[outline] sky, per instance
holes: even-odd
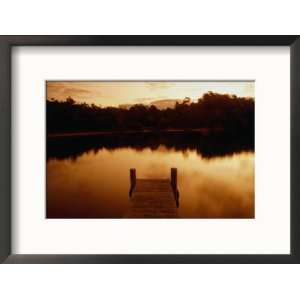
[[[254,81],[165,81],[47,81],[47,99],[51,99],[64,100],[68,97],[72,97],[77,102],[84,102],[91,104],[101,105],[102,107],[113,106],[117,107],[123,104],[148,104],[153,101],[160,100],[181,100],[189,96],[194,102],[204,94],[210,91],[217,93],[228,94],[234,94],[243,97],[254,97]]]

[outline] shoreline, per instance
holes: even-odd
[[[73,132],[53,133],[47,134],[47,138],[51,138],[50,139],[54,138],[73,137],[95,136],[107,135],[120,134],[127,134],[148,133],[199,133],[203,135],[208,135],[212,133],[218,133],[225,132],[225,130],[221,128],[216,129],[200,128],[198,129],[176,129],[154,130],[149,129],[139,130],[128,130],[120,131],[122,130],[114,131],[93,131]]]

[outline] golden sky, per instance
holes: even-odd
[[[59,100],[64,100],[69,96],[78,102],[93,103],[104,107],[109,106],[118,106],[121,104],[129,104],[140,103],[147,104],[153,101],[170,99],[179,100],[189,97],[194,101],[209,91],[226,94],[234,94],[243,97],[254,97],[254,81],[47,81],[47,99],[53,98]]]

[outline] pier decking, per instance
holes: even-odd
[[[173,168],[171,170],[171,179],[136,179],[136,173],[135,169],[130,169],[130,179],[131,183],[130,192],[130,208],[125,217],[130,218],[177,218],[177,210],[179,203],[178,201],[179,195],[177,188],[177,169]]]

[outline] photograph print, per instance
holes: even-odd
[[[255,218],[254,168],[255,112],[255,82],[247,80],[218,81],[203,80],[199,81],[46,81],[46,143],[47,155],[46,168],[46,218],[68,219],[107,218],[137,218],[164,219],[168,218],[227,219]]]

